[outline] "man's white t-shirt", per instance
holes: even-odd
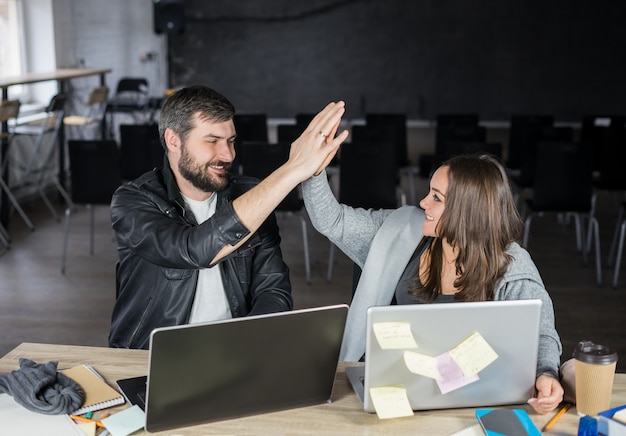
[[[225,293],[220,269],[217,265],[210,268],[204,268],[199,270],[198,281],[189,321],[189,323],[195,323],[233,318],[230,309]],[[204,201],[197,201],[183,196],[189,208],[193,213],[198,223],[201,224],[215,213],[217,200],[217,195],[213,194],[210,198]]]

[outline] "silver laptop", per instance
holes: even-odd
[[[348,308],[346,304],[239,318],[217,322],[155,329],[151,334],[148,377],[143,381],[139,378],[119,380],[118,385],[130,402],[141,406],[141,393],[131,391],[148,387],[145,396],[146,430],[153,432],[214,421],[322,403],[330,400]]]
[[[541,300],[517,300],[512,301],[468,302],[433,304],[424,304],[372,307],[367,311],[367,326],[365,366],[346,368],[347,375],[355,391],[362,400],[365,412],[375,412],[369,388],[401,385],[405,387],[412,410],[441,409],[463,407],[480,407],[524,403],[533,396],[536,371]],[[498,357],[477,373],[478,380],[449,391],[447,387],[442,388],[434,378],[410,372],[404,358],[404,351],[407,350],[433,357],[445,354],[476,332],[480,335]],[[411,335],[418,348],[382,349],[373,330],[375,325],[382,323],[404,323],[404,329],[409,323]]]

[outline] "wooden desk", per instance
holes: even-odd
[[[0,77],[0,86],[2,94],[2,100],[8,99],[8,90],[10,86],[30,84],[48,81],[57,81],[58,93],[67,93],[68,89],[67,82],[72,79],[91,76],[100,76],[100,85],[105,86],[105,75],[113,70],[106,68],[94,68],[90,69],[76,68],[69,69],[60,69],[48,72],[38,73],[28,73],[20,75]],[[6,206],[8,201],[5,192],[2,192],[0,202],[0,222],[5,225],[8,223],[9,213],[9,207]],[[64,147],[60,146],[58,154],[59,168],[59,182],[65,187],[65,158]],[[0,162],[2,162],[8,151],[8,139],[3,138],[0,150]],[[65,141],[64,132],[62,128],[58,138],[59,144],[63,145]],[[8,123],[3,123],[0,131],[8,131]],[[8,174],[3,174],[4,179],[7,184],[9,183]]]
[[[459,409],[417,412],[411,417],[383,420],[378,419],[376,415],[364,412],[345,375],[346,364],[341,363],[338,369],[331,403],[294,409],[184,428],[153,434],[200,435],[218,434],[249,435],[288,434],[293,435],[325,434],[332,435],[382,435],[425,434],[448,435],[476,424],[474,409]],[[23,343],[0,359],[0,374],[18,369],[18,359],[23,356],[42,364],[52,360],[59,361],[59,369],[81,364],[90,364],[111,384],[122,378],[145,375],[147,371],[148,352],[144,350],[111,349],[107,348]],[[577,434],[579,418],[574,407],[554,425],[549,434]],[[611,407],[626,403],[626,374],[616,374]],[[539,429],[555,414],[536,415],[528,405],[517,406],[527,410]],[[143,431],[134,434],[148,434]]]

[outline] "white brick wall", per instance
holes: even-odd
[[[146,77],[150,84],[151,95],[163,95],[167,85],[167,77],[165,47],[165,35],[156,35],[153,30],[152,0],[54,0],[55,16],[55,31],[56,39],[62,50],[57,52],[58,66],[108,67],[114,70],[107,77],[107,84],[113,92],[119,79],[124,76]],[[156,52],[155,60],[141,61],[142,53]]]

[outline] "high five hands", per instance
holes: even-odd
[[[300,137],[293,142],[291,147],[289,160],[297,171],[301,171],[303,181],[312,175],[318,175],[331,161],[336,154],[340,145],[348,138],[348,131],[344,130],[339,135],[335,136],[339,127],[342,117],[345,111],[345,102],[339,101],[330,103],[314,117]]]

